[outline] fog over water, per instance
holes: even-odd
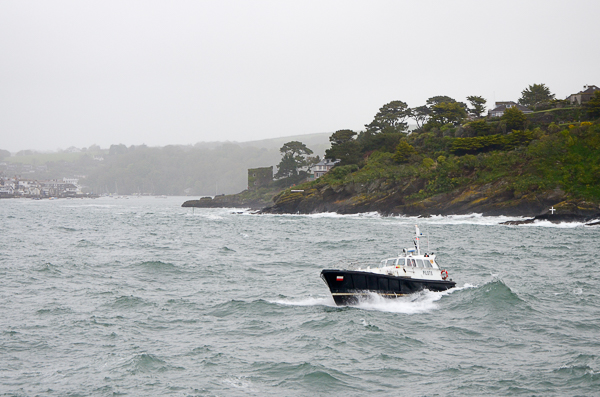
[[[490,105],[496,100],[517,100],[522,90],[531,84],[545,83],[559,99],[579,91],[584,84],[600,84],[597,69],[600,53],[592,50],[600,40],[600,30],[595,28],[600,5],[596,0],[479,2],[474,0],[409,2],[391,1],[176,1],[29,1],[7,0],[0,3],[0,148],[14,152],[25,149],[48,150],[116,144],[161,146],[171,144],[193,144],[200,141],[243,141],[364,127],[383,104],[400,99],[412,107],[421,106],[429,96],[447,95],[463,102],[468,95],[483,95]]]

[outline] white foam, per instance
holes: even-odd
[[[196,213],[189,214],[189,213],[184,216],[198,217],[210,220],[222,220],[223,218],[222,216],[214,214],[209,213],[195,212]]]
[[[585,223],[579,222],[569,222],[553,223],[549,221],[545,220],[537,220],[532,223],[524,224],[518,226],[529,227],[540,227],[561,228],[565,229],[581,227],[585,225]]]
[[[490,226],[498,225],[504,222],[511,221],[517,221],[527,219],[522,217],[494,216],[484,216],[480,213],[472,213],[474,214],[441,216],[434,216],[420,220],[421,223],[438,224],[455,225],[468,224]]]
[[[406,314],[413,314],[426,312],[436,310],[437,306],[436,302],[444,296],[463,289],[470,288],[476,288],[477,286],[467,283],[463,286],[440,292],[434,292],[427,290],[420,291],[420,292],[392,299],[383,297],[375,293],[368,293],[368,297],[360,300],[358,304],[353,306],[361,309]],[[337,307],[332,296],[318,298],[312,297],[297,299],[283,299],[268,301],[271,303],[294,306],[322,306]]]
[[[437,305],[435,302],[442,298],[442,294],[429,291],[424,291],[417,293],[392,299],[385,298],[375,293],[370,293],[365,299],[360,299],[356,307],[365,310],[371,310],[395,313],[410,314],[415,314],[432,311],[437,309]]]
[[[248,392],[252,392],[254,393],[258,391],[253,387],[252,382],[247,378],[242,376],[243,377],[229,377],[222,380],[222,383],[237,389],[241,389]]]
[[[381,218],[381,215],[376,211],[374,212],[369,212],[353,214],[340,214],[333,212],[328,212],[311,214],[303,215],[312,218]]]
[[[377,212],[368,212],[353,214],[340,214],[333,212],[323,212],[319,213],[303,214],[298,213],[294,214],[260,214],[260,216],[265,217],[291,217],[310,218],[314,219],[329,218],[336,218],[351,219],[380,218],[387,219]]]
[[[310,297],[306,298],[296,299],[282,299],[270,301],[268,302],[278,304],[294,306],[326,306],[337,307],[332,297],[330,296],[323,298],[324,297],[318,298]]]

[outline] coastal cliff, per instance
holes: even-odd
[[[597,204],[579,200],[572,200],[560,189],[542,192],[536,192],[516,197],[513,192],[505,189],[506,182],[502,181],[478,186],[467,186],[463,188],[421,199],[409,198],[426,184],[424,180],[413,180],[402,183],[378,180],[370,183],[351,183],[335,186],[325,185],[308,188],[301,192],[284,191],[275,197],[272,205],[262,209],[261,213],[295,213],[336,212],[342,214],[349,214],[365,212],[378,212],[384,215],[403,215],[414,216],[447,215],[477,213],[494,216],[502,215],[509,216],[534,216],[547,213],[552,206],[556,207],[556,215],[570,215],[584,219],[600,218],[600,208]]]
[[[300,213],[333,212],[348,214],[375,211],[385,215],[427,216],[478,213],[493,216],[526,216],[549,220],[575,220],[588,222],[600,218],[600,123],[590,109],[588,115],[592,121],[575,121],[576,110],[555,109],[552,115],[556,120],[539,120],[543,112],[532,113],[526,117],[517,109],[512,109],[498,120],[477,119],[460,125],[431,121],[408,135],[402,128],[377,130],[369,129],[358,134],[350,130],[338,130],[330,138],[332,145],[325,157],[340,159],[335,167],[318,179],[262,195],[260,201],[252,201],[248,192],[212,200],[197,201],[194,206],[213,207],[217,206],[261,208],[261,213]],[[505,117],[511,110],[516,121]],[[598,100],[600,114],[600,94]]]

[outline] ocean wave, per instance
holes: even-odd
[[[585,222],[567,222],[555,223],[545,220],[536,220],[532,223],[529,223],[518,226],[525,227],[535,227],[556,228],[565,229],[576,228],[585,226]]]
[[[202,218],[210,220],[222,220],[223,216],[215,214],[209,213],[205,213],[198,211],[200,212],[186,213],[185,216]]]
[[[304,395],[328,395],[337,393],[340,390],[348,390],[352,387],[351,383],[346,381],[352,378],[348,375],[339,371],[320,364],[314,364],[307,362],[292,363],[284,362],[275,362],[271,363],[264,363],[257,368],[261,376],[274,379],[278,381],[280,387],[285,387],[300,388],[304,391]]]
[[[147,261],[133,265],[134,267],[148,270],[154,272],[158,271],[161,272],[176,272],[178,273],[182,271],[175,265],[171,263],[159,261]]]
[[[133,375],[143,373],[163,372],[169,368],[166,362],[158,357],[148,353],[143,353],[134,356],[127,360],[119,366],[119,370],[123,370]]]
[[[385,298],[375,293],[370,293],[365,297],[359,299],[357,304],[352,306],[361,309],[403,314],[416,314],[428,312],[438,309],[436,302],[440,300],[445,294],[438,292],[433,292],[428,290],[424,290],[417,293],[392,299]]]
[[[474,225],[491,226],[498,225],[504,222],[511,221],[517,221],[527,219],[523,217],[499,216],[484,216],[480,213],[470,213],[472,214],[454,215],[436,215],[426,218],[417,218],[420,223],[427,224],[450,225]]]
[[[259,391],[253,384],[251,379],[245,376],[229,376],[221,380],[222,383],[227,386],[242,390],[245,392],[249,392],[253,394],[259,392]]]
[[[484,313],[495,316],[499,314],[508,312],[513,313],[517,306],[521,312],[529,312],[533,311],[529,304],[500,279],[494,278],[493,280],[486,283],[481,286],[473,286],[465,287],[449,305],[449,309],[453,310]]]
[[[322,212],[306,214],[299,213],[291,214],[260,214],[261,217],[287,217],[304,218],[319,219],[323,218],[344,219],[354,219],[377,218],[389,218],[383,216],[375,211],[373,212],[368,212],[352,214],[341,214],[334,212]]]
[[[115,308],[123,309],[127,309],[143,307],[154,306],[154,304],[150,303],[145,300],[141,298],[131,295],[129,296],[119,296],[113,301],[111,306]]]
[[[284,299],[270,300],[268,302],[282,305],[295,306],[326,306],[335,307],[337,306],[331,296],[327,297],[317,297],[319,298],[311,297],[306,298]]]

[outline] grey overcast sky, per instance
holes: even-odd
[[[583,84],[600,84],[600,0],[408,1],[356,0],[248,1],[126,1],[48,1],[0,0],[0,148],[15,152],[22,149],[49,150],[112,144],[163,146],[169,144],[193,144],[200,141],[242,141],[350,129],[360,130],[385,102],[403,100],[411,107],[422,105],[429,96],[446,95],[465,102],[468,95],[483,95],[489,102],[518,99],[522,90],[532,83],[545,83],[559,99],[582,89]]]

